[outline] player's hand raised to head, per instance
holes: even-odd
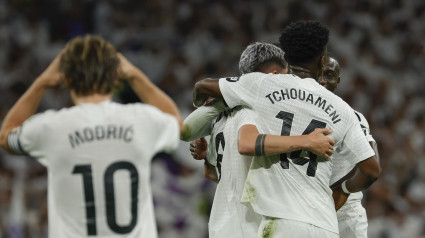
[[[308,137],[308,145],[309,151],[313,152],[313,153],[326,159],[326,160],[330,160],[330,157],[333,153],[334,146],[335,142],[330,138],[327,135],[331,134],[332,132],[333,131],[327,128],[319,128],[309,134]]]
[[[206,158],[208,144],[204,137],[201,138],[197,140],[195,140],[190,143],[190,149],[192,157],[197,160],[201,160]]]
[[[130,80],[134,78],[135,76],[135,72],[139,69],[136,67],[120,53],[117,53],[117,56],[120,62],[119,64],[118,71],[118,75],[119,79]]]
[[[63,74],[60,70],[60,64],[61,58],[64,52],[63,49],[50,64],[42,73],[37,79],[37,81],[41,82],[45,87],[54,87],[58,85],[62,82],[63,82],[64,76]]]

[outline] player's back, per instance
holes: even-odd
[[[277,75],[254,73],[243,76],[238,80],[220,79],[220,89],[226,102],[229,106],[244,105],[251,107],[256,114],[256,120],[260,133],[280,135],[296,135],[307,134],[318,128],[330,128],[333,132],[330,136],[336,143],[336,147],[343,146],[345,139],[350,146],[357,142],[351,138],[361,134],[361,129],[357,124],[353,124],[354,114],[351,108],[341,99],[318,84],[315,80],[310,78],[302,79],[294,75]],[[320,162],[320,158],[305,151],[296,151],[291,153],[265,157],[258,157],[254,158],[248,177],[244,193],[243,201],[250,202],[256,212],[267,216],[290,219],[309,223],[329,230],[338,233],[338,227],[329,182],[332,169],[332,162]]]
[[[28,133],[34,136],[38,134],[37,143],[24,146],[25,151],[30,151],[30,155],[39,158],[42,163],[48,167],[49,219],[49,237],[157,237],[154,217],[150,184],[150,162],[154,155],[161,151],[170,151],[178,145],[178,123],[172,116],[164,114],[152,106],[140,104],[124,105],[111,102],[104,102],[100,104],[83,104],[56,112],[50,111],[34,117],[28,122],[29,130],[37,130],[41,133]]]
[[[211,123],[210,134],[210,140],[208,145],[207,160],[211,165],[215,166],[217,174],[219,181],[221,178],[221,169],[223,156],[223,152],[225,147],[224,129],[228,120],[228,116],[229,116],[232,110],[226,109],[219,114]]]
[[[220,181],[217,187],[211,211],[209,223],[209,234],[211,238],[220,237],[235,237],[240,238],[255,237],[260,223],[261,217],[250,208],[245,206],[240,203],[241,196],[249,168],[252,160],[252,156],[244,156],[238,153],[238,132],[240,127],[247,124],[256,125],[252,115],[245,109],[238,107],[237,108],[229,109],[221,113],[215,121],[210,144],[210,150],[208,157],[216,157],[220,164]]]

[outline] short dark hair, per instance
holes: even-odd
[[[117,85],[117,69],[119,64],[119,60],[117,56],[117,52],[114,46],[100,36],[86,35],[73,38],[66,46],[60,62],[60,71],[64,73],[65,78],[65,82],[68,88],[72,90],[79,96],[85,96],[97,93],[102,94],[109,94]]]
[[[312,62],[315,58],[321,55],[325,49],[329,39],[329,30],[319,22],[315,21],[302,21],[291,22],[287,27],[285,27],[279,39],[280,46],[285,53],[285,57],[289,64],[303,64]]]

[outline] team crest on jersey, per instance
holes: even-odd
[[[228,77],[225,79],[229,82],[235,82],[239,81],[239,78],[241,77]]]

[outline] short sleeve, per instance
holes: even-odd
[[[355,111],[354,111],[357,117],[364,134],[369,142],[375,142],[375,141],[373,137],[370,132],[370,127],[368,122],[362,113]]]
[[[238,111],[236,115],[237,119],[236,124],[237,130],[238,132],[240,128],[246,125],[254,125],[256,126],[255,118],[255,114],[251,109],[243,108]]]
[[[34,115],[28,119],[18,128],[12,132],[8,136],[8,146],[13,152],[17,154],[30,155],[37,158],[41,156],[42,149],[44,141],[42,137],[44,135],[43,131],[45,127],[42,125],[48,123],[49,117],[48,118],[49,111],[44,113]]]
[[[8,147],[13,153],[21,155],[28,155],[28,152],[25,151],[22,146],[20,136],[21,138],[22,131],[22,127],[18,127],[20,128],[17,128],[11,132],[9,134],[7,138]]]
[[[348,157],[351,161],[349,162],[354,165],[375,155],[375,154],[368,141],[364,135],[363,131],[360,126],[360,125],[356,119],[353,112],[353,117],[349,124],[347,132],[343,140],[343,144],[348,147],[349,151],[353,155]]]
[[[235,107],[239,105],[244,106],[251,108],[255,103],[259,88],[263,79],[264,74],[260,73],[251,73],[247,74],[234,78],[223,78],[219,79],[219,84],[220,90],[227,105],[231,108]]]
[[[178,122],[176,118],[171,115],[165,113],[159,112],[156,123],[158,127],[158,136],[155,145],[155,151],[159,151],[169,153],[173,151],[178,147],[179,141],[180,130]]]

